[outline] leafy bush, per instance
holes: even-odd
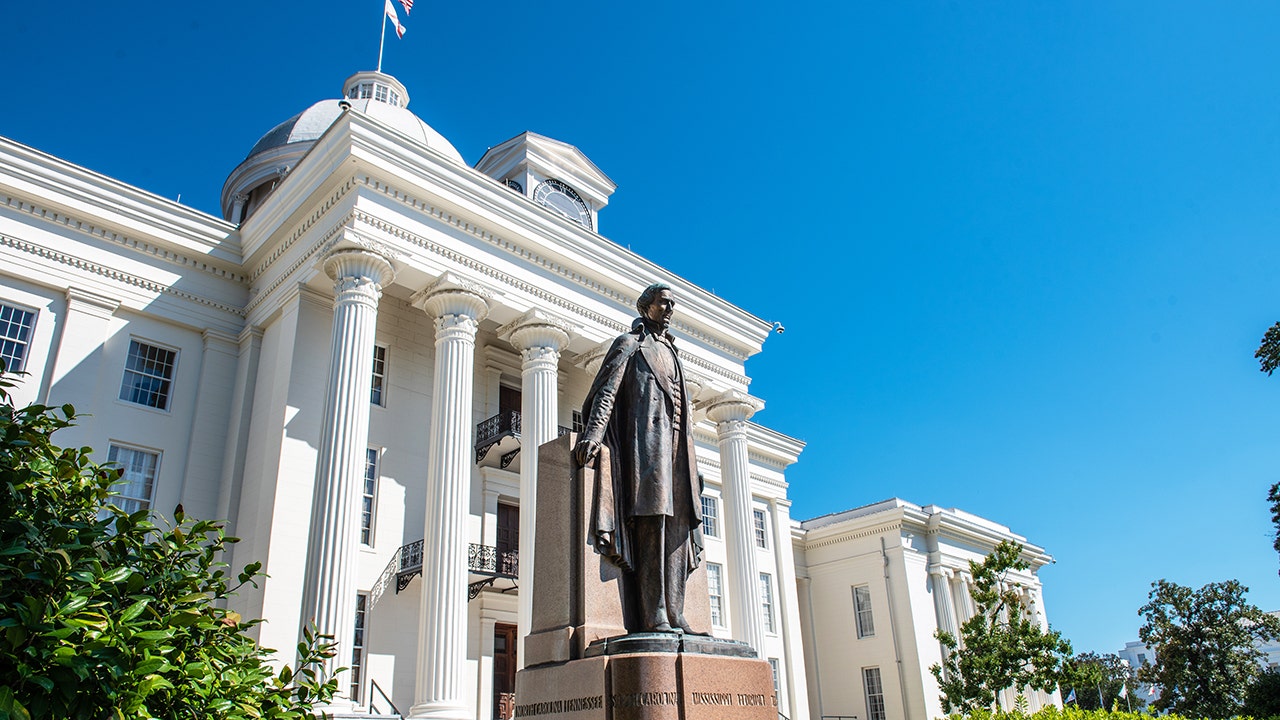
[[[1061,708],[1054,706],[1043,708],[1033,713],[1015,711],[994,711],[983,709],[974,710],[967,715],[951,714],[947,720],[1153,720],[1153,715],[1142,712],[1129,712],[1122,710],[1114,712],[1098,709],[1082,709],[1074,705]],[[1168,714],[1159,716],[1161,720],[1193,720],[1177,714]],[[1250,718],[1242,718],[1239,720],[1253,720]]]
[[[245,634],[254,624],[222,606],[230,595],[260,574],[258,562],[232,578],[218,558],[231,539],[219,524],[185,518],[179,506],[172,527],[158,528],[144,511],[128,514],[107,502],[120,471],[93,463],[90,448],[62,449],[52,443],[51,434],[74,423],[73,406],[13,408],[8,390],[14,383],[0,376],[0,720],[162,718],[166,720],[299,719],[310,717],[314,706],[331,699],[338,681],[324,676],[321,663],[335,653],[328,639],[308,632],[298,647],[298,673],[286,666],[277,674],[269,663],[271,652]]]

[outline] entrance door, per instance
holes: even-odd
[[[519,537],[519,507],[500,503],[497,507],[496,548],[497,556],[496,571],[501,574],[515,576],[517,572]]]
[[[494,720],[510,720],[514,718],[515,704],[515,676],[517,664],[516,625],[495,624],[493,667],[494,711]]]

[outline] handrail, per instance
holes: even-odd
[[[387,703],[393,715],[402,716],[402,714],[391,699],[371,677],[370,682],[371,696],[374,689]],[[369,703],[369,707],[371,714],[382,714],[371,697]]]

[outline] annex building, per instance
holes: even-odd
[[[119,504],[226,520],[237,537],[232,566],[261,561],[269,578],[236,599],[244,616],[265,618],[259,640],[268,647],[291,649],[308,620],[336,637],[346,674],[341,714],[488,720],[511,717],[521,629],[529,622],[528,587],[536,575],[531,545],[538,446],[580,425],[578,410],[609,343],[630,326],[637,294],[655,279],[670,283],[679,302],[674,327],[697,416],[697,463],[705,478],[706,582],[713,634],[749,642],[774,668],[779,714],[793,720],[828,716],[928,720],[941,714],[929,666],[942,656],[932,632],[967,618],[966,565],[1013,532],[965,513],[893,500],[801,523],[791,518],[786,475],[804,443],[750,421],[764,403],[750,394],[746,360],[760,351],[773,326],[605,238],[598,229],[615,184],[574,145],[528,132],[497,144],[470,166],[450,143],[409,110],[409,90],[389,74],[360,72],[347,79],[338,98],[322,100],[267,132],[231,170],[221,193],[221,217],[212,216],[0,137],[0,358],[28,374],[15,391],[15,402],[72,403],[89,416],[57,437],[61,445],[88,445],[124,468]],[[1051,559],[1029,544],[1028,600],[1042,609],[1037,570]]]

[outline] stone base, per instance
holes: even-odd
[[[771,667],[742,642],[666,633],[645,633],[610,638],[591,644],[584,659],[523,669],[516,676],[516,718],[583,720],[777,720],[777,700],[774,692]]]

